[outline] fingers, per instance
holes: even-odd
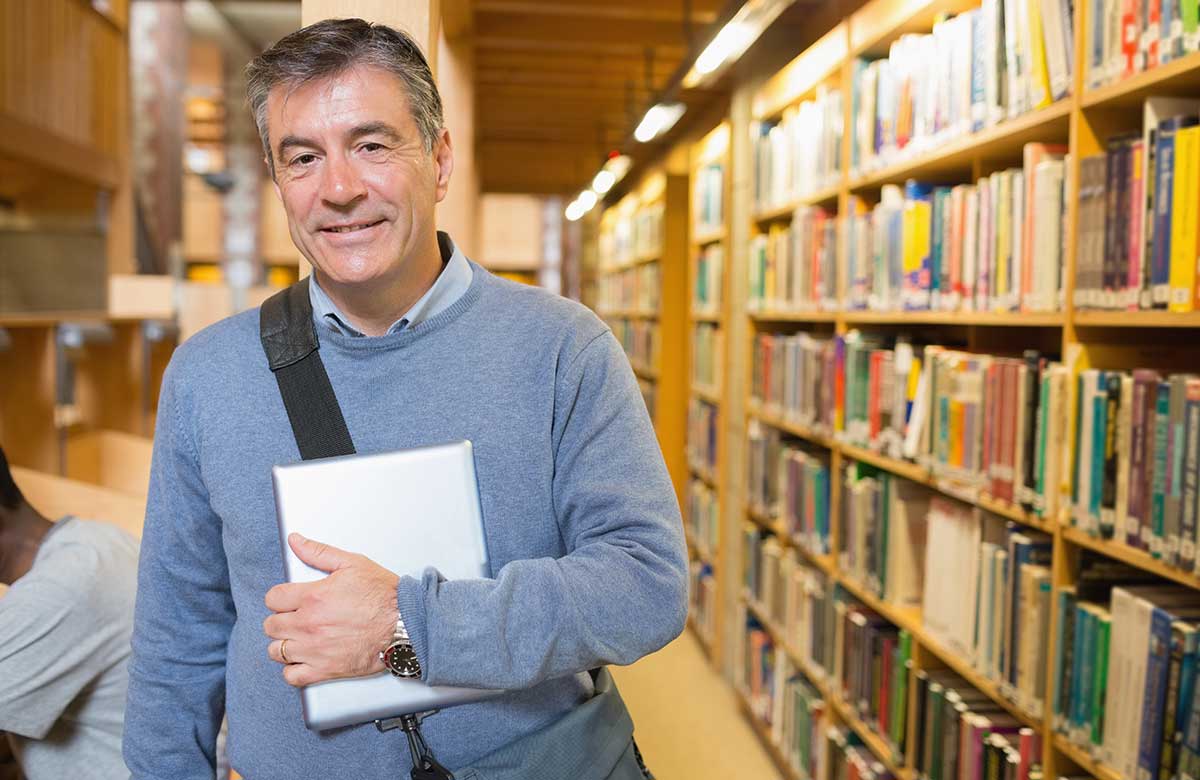
[[[307,686],[322,681],[315,669],[307,664],[298,663],[294,663],[283,667],[283,676],[286,682],[290,685],[298,688]],[[287,649],[291,658],[291,648]]]
[[[297,613],[290,613],[272,614],[263,621],[263,631],[266,636],[273,639],[281,639],[289,637],[302,637],[306,632],[297,617]]]
[[[297,533],[291,533],[288,538],[289,545],[293,551],[305,564],[325,572],[332,572],[352,566],[360,556],[329,545],[309,539]]]
[[[275,639],[270,642],[267,649],[268,657],[273,661],[282,665],[295,664],[298,660],[295,655],[297,648],[297,643],[291,640]],[[287,641],[287,648],[283,647],[283,641]],[[287,656],[285,659],[283,653],[286,648]]]
[[[316,588],[318,583],[282,583],[271,588],[266,594],[265,603],[269,610],[276,613],[292,612],[299,609],[305,598],[309,596]]]

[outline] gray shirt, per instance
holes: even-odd
[[[0,731],[8,732],[14,753],[28,780],[57,780],[70,777],[103,780],[130,776],[121,755],[121,747],[139,543],[121,529],[106,523],[66,518],[55,524],[44,539],[30,571],[15,582],[0,600]]]

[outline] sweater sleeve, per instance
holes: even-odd
[[[555,398],[553,502],[556,519],[568,553],[559,559],[515,560],[502,568],[495,579],[446,581],[431,569],[421,578],[401,577],[397,601],[428,684],[514,690],[607,664],[626,665],[664,646],[682,632],[687,613],[687,558],[678,503],[644,404],[628,362],[614,336],[607,330],[591,341],[559,376]]]
[[[166,373],[161,394],[139,568],[123,751],[133,780],[210,780],[214,776],[216,741],[224,711],[226,650],[235,615],[223,545],[221,521],[212,508],[200,472],[198,456],[180,400],[181,381],[175,364]]]

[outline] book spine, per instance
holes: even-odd
[[[1167,465],[1167,449],[1169,434],[1169,406],[1170,386],[1169,382],[1160,382],[1155,389],[1154,438],[1154,449],[1150,520],[1151,532],[1150,552],[1156,558],[1162,558],[1165,554],[1164,524]]]
[[[1171,119],[1159,124],[1157,135],[1156,159],[1154,250],[1151,269],[1151,293],[1152,303],[1155,308],[1165,308],[1169,301],[1170,282],[1173,181],[1175,163],[1174,154],[1174,143],[1177,124]]]
[[[1146,658],[1146,681],[1142,697],[1142,726],[1138,749],[1137,780],[1156,780],[1161,757],[1164,704],[1169,651],[1171,640],[1171,615],[1156,606],[1153,610],[1150,626],[1150,640]]]
[[[1120,404],[1121,376],[1118,372],[1108,372],[1106,378],[1107,385],[1106,389],[1103,443],[1104,455],[1100,513],[1100,534],[1102,538],[1111,539],[1114,533],[1117,472],[1117,457],[1116,440],[1118,411]]]
[[[1185,451],[1182,477],[1183,481],[1179,566],[1186,571],[1194,570],[1196,558],[1197,502],[1200,498],[1200,379],[1189,378],[1186,382],[1185,425]]]
[[[1178,698],[1180,689],[1183,657],[1187,640],[1183,624],[1176,623],[1171,626],[1167,672],[1167,678],[1162,719],[1160,754],[1157,780],[1171,780],[1177,765],[1177,757],[1175,741],[1175,725],[1178,707]]]

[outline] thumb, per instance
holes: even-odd
[[[289,546],[301,561],[314,568],[327,572],[331,572],[350,567],[354,561],[355,555],[330,545],[306,538],[298,533],[291,533],[288,538]]]

